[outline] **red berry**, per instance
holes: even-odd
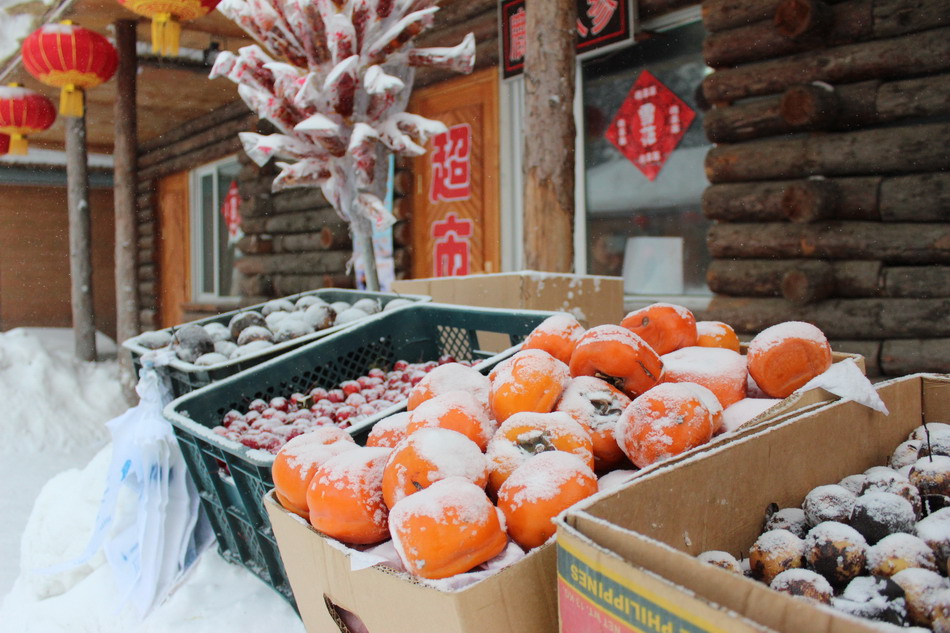
[[[409,365],[408,361],[402,360],[396,360],[393,365],[393,369],[399,371],[404,371]]]
[[[386,375],[385,371],[379,368],[373,368],[368,371],[368,376],[375,378],[383,379]]]
[[[441,365],[456,362],[455,358],[450,355],[441,355],[438,360],[438,364]]]
[[[333,417],[325,415],[319,417],[315,419],[315,424],[319,426],[326,426],[335,424]]]
[[[270,403],[270,407],[286,413],[290,410],[290,401],[286,398],[278,396],[271,399]]]
[[[354,416],[357,412],[356,408],[352,406],[344,404],[336,409],[334,416],[335,419],[338,423],[348,419]]]
[[[229,429],[224,426],[217,426],[212,428],[212,432],[221,436],[228,437],[229,433]]]
[[[367,402],[367,398],[360,392],[355,392],[347,396],[346,400],[344,401],[346,405],[357,407]]]
[[[340,383],[340,389],[347,395],[358,392],[362,390],[362,386],[358,381],[354,380],[348,380]]]
[[[357,409],[358,414],[364,416],[370,416],[376,414],[376,409],[373,403],[367,403],[360,405]]]
[[[347,394],[344,393],[342,389],[333,389],[328,392],[326,399],[333,403],[340,403],[344,401]]]
[[[265,400],[261,399],[255,399],[248,405],[248,409],[251,411],[261,412],[268,408],[268,404]]]
[[[244,421],[245,418],[243,414],[236,410],[232,409],[225,414],[222,421],[222,426],[228,427],[236,421]]]
[[[316,401],[327,398],[328,391],[321,387],[316,387],[310,390],[309,395]]]
[[[358,378],[357,377],[356,381],[360,386],[361,389],[365,389],[372,386],[372,377],[368,376],[362,376]]]

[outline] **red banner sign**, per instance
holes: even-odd
[[[229,240],[234,241],[240,236],[240,225],[241,221],[239,212],[241,200],[237,181],[233,179],[221,207],[221,212],[228,230]]]
[[[469,124],[459,124],[449,128],[447,132],[433,136],[433,151],[431,159],[431,175],[429,197],[430,202],[446,202],[468,200],[471,196],[471,160],[472,130]]]
[[[471,248],[470,241],[474,233],[474,222],[470,219],[460,218],[454,213],[448,213],[444,220],[431,223],[431,236],[433,240],[433,253],[434,273],[435,277],[468,275],[470,268],[470,256]]]
[[[666,161],[680,142],[695,117],[695,112],[681,99],[647,71],[642,71],[618,111],[606,134],[607,139],[622,153],[651,181],[655,180]]]

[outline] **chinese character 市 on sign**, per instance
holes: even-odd
[[[459,124],[449,128],[447,132],[436,135],[433,139],[434,150],[431,157],[431,179],[429,198],[431,202],[441,202],[465,200],[471,198],[471,145],[472,135],[471,126],[467,124]]]
[[[449,213],[444,220],[433,222],[431,226],[431,234],[434,239],[433,248],[434,273],[436,277],[447,276],[461,276],[469,274],[470,252],[470,240],[474,232],[474,222],[470,219],[460,218],[454,213]]]
[[[607,139],[642,172],[649,181],[655,180],[664,165],[684,136],[695,116],[695,112],[674,93],[647,71],[642,71],[618,111],[606,134]]]

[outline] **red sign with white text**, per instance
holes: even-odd
[[[222,204],[221,211],[228,231],[229,239],[233,241],[239,237],[241,220],[239,211],[241,198],[240,197],[238,184],[235,180],[230,183],[229,189]]]
[[[445,133],[436,134],[433,138],[434,149],[431,159],[431,175],[429,197],[430,202],[446,202],[468,200],[471,196],[471,160],[472,129],[468,123],[451,126]]]
[[[461,276],[469,274],[470,266],[471,239],[474,233],[474,221],[470,219],[460,218],[454,213],[448,213],[443,220],[431,223],[431,236],[433,240],[433,255],[434,273],[435,277],[450,276]]]
[[[665,163],[682,139],[695,117],[695,112],[681,99],[647,71],[642,71],[618,111],[606,134],[607,139],[622,153],[651,181],[655,180]]]

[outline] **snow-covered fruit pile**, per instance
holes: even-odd
[[[932,423],[917,428],[891,455],[888,466],[877,466],[833,484],[816,487],[807,494],[800,508],[783,508],[767,516],[763,531],[741,562],[727,552],[711,551],[699,555],[702,560],[760,580],[776,590],[826,603],[848,614],[905,627],[920,627],[940,633],[950,633],[950,464],[950,424]]]
[[[733,329],[721,323],[697,324],[688,309],[668,304],[656,304],[627,315],[621,325],[603,325],[586,330],[572,315],[558,314],[546,319],[527,337],[521,350],[497,365],[488,376],[455,362],[437,366],[410,390],[407,411],[382,419],[373,426],[365,446],[357,446],[349,435],[329,427],[290,440],[277,455],[272,470],[277,498],[287,509],[306,518],[315,529],[346,544],[363,547],[390,540],[404,569],[421,578],[442,579],[493,563],[498,556],[511,561],[512,543],[525,550],[541,546],[555,534],[554,517],[568,507],[640,469],[708,441],[723,429],[723,409],[747,399],[748,371],[758,372],[760,359],[767,358],[761,380],[774,398],[783,397],[831,364],[831,350],[818,328],[794,321],[762,332],[749,346],[748,368]]]
[[[334,427],[346,429],[366,419],[405,402],[413,386],[420,382],[427,373],[441,364],[452,362],[469,365],[471,361],[455,361],[451,356],[445,356],[436,361],[410,363],[404,360],[397,360],[389,371],[373,367],[364,376],[344,381],[332,388],[314,387],[306,393],[294,393],[265,400],[259,398],[250,402],[245,411],[231,410],[224,415],[221,424],[212,429],[215,433],[254,449],[276,453],[288,440],[321,427]]]
[[[258,309],[243,310],[232,317],[227,325],[214,321],[203,324],[192,323],[173,330],[162,330],[138,335],[133,343],[150,350],[168,349],[173,350],[179,360],[200,367],[210,367],[260,353],[276,345],[332,327],[364,319],[381,311],[388,311],[411,304],[411,300],[398,298],[390,300],[383,307],[378,299],[362,298],[351,303],[343,300],[330,303],[315,295],[303,295],[293,302],[288,299],[275,299],[264,304]]]
[[[273,157],[294,162],[277,162],[280,172],[273,184],[274,189],[303,186],[320,186],[329,202],[345,220],[366,219],[380,229],[393,223],[394,219],[376,193],[377,148],[403,156],[421,156],[429,136],[446,131],[445,125],[404,111],[412,84],[412,67],[437,67],[464,73],[472,72],[475,53],[474,35],[470,34],[455,48],[415,48],[412,39],[432,26],[438,8],[435,0],[222,0],[217,8],[261,44],[241,48],[237,54],[222,52],[217,58],[210,77],[227,77],[239,85],[239,94],[252,110],[272,123],[279,132],[268,136],[250,133],[239,134],[248,155],[261,166]]]

